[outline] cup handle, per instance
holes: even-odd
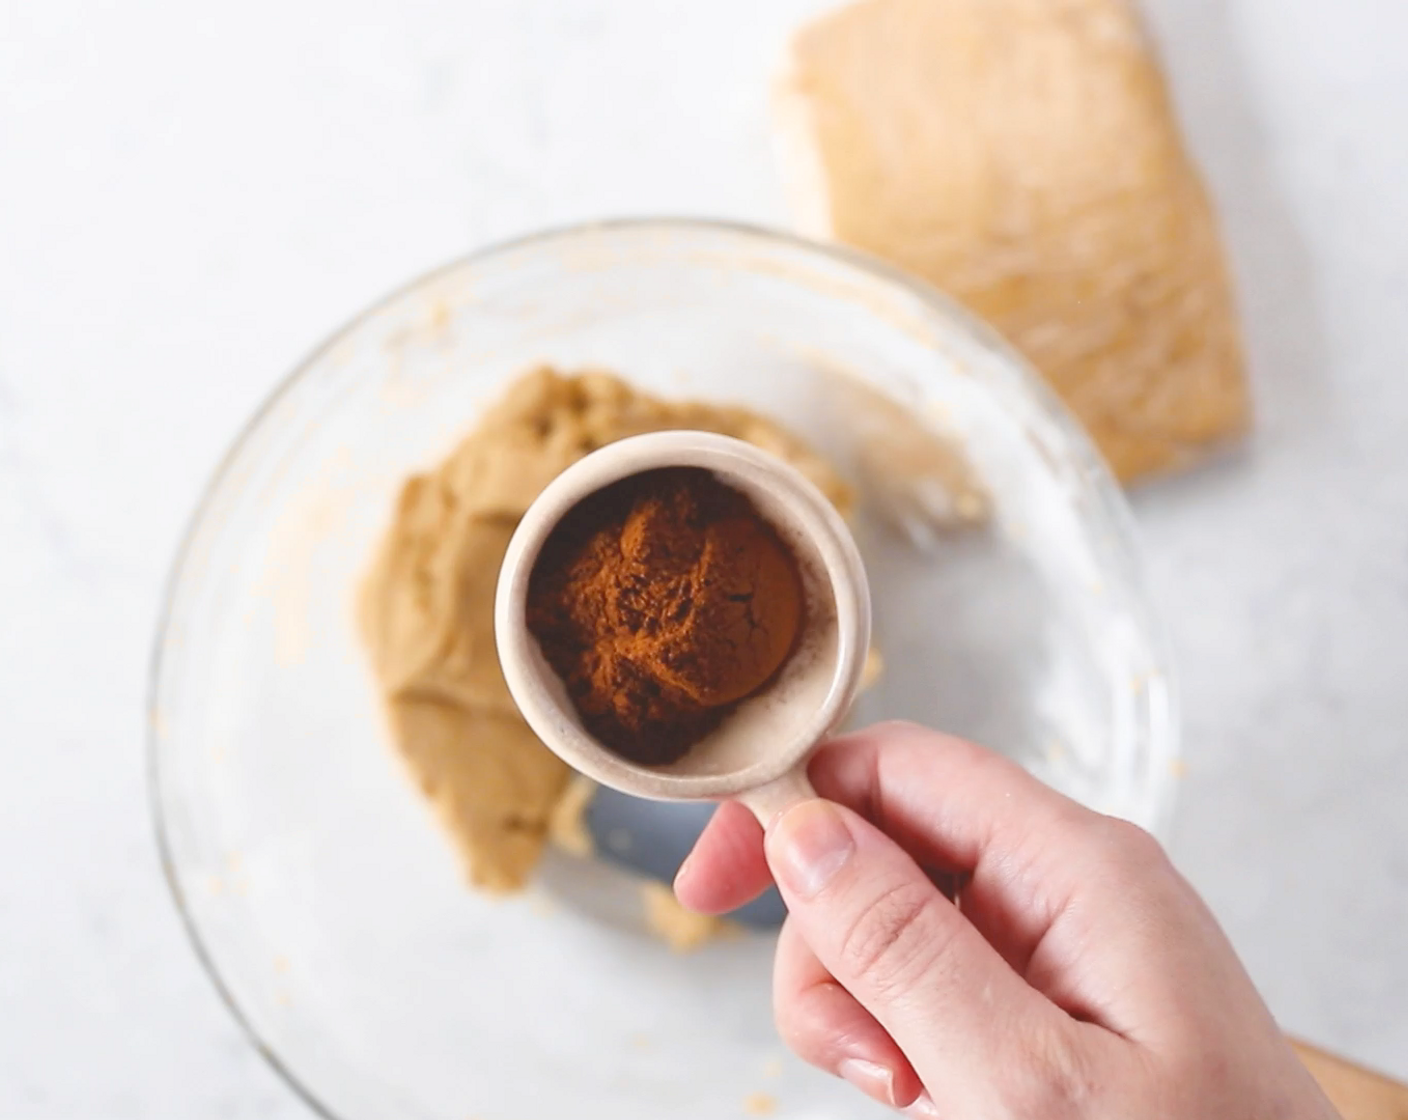
[[[773,781],[740,794],[736,799],[752,812],[765,829],[786,810],[803,801],[815,799],[818,795],[809,781],[804,763]]]

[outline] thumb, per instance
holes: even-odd
[[[896,843],[854,812],[821,799],[796,805],[772,823],[765,840],[767,859],[799,932],[825,968],[881,1023],[911,1060],[926,1086],[987,1081],[982,1072],[996,1074],[1018,1050],[1028,1051],[1032,1032],[1056,1026],[1056,1008],[1025,983]]]

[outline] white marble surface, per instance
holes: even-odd
[[[273,383],[331,328],[392,285],[478,244],[546,225],[607,214],[684,213],[782,221],[764,114],[765,73],[788,28],[817,0],[409,0],[253,0],[237,5],[0,0],[0,761],[0,1117],[303,1117],[305,1110],[248,1047],[195,964],[159,877],[143,782],[145,661],[165,569],[185,519],[221,451]],[[1173,843],[1176,858],[1210,898],[1287,1028],[1408,1077],[1408,146],[1408,5],[1391,0],[1149,0],[1191,138],[1221,204],[1242,290],[1262,422],[1247,452],[1197,475],[1140,492],[1135,504],[1181,657],[1190,763]]]

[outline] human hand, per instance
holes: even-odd
[[[1210,912],[1151,837],[1136,826],[1084,809],[993,752],[919,727],[889,723],[823,746],[811,762],[810,775],[822,798],[792,807],[763,830],[742,805],[722,804],[678,875],[675,889],[686,907],[721,914],[752,898],[775,879],[790,911],[777,950],[774,997],[779,1033],[800,1057],[910,1115],[962,1120],[1337,1120],[1335,1111],[1288,1045]],[[935,883],[958,885],[956,906]]]

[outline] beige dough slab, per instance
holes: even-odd
[[[1157,63],[1128,0],[862,0],[805,26],[796,36],[777,89],[778,147],[796,214],[805,232],[867,249],[929,280],[990,321],[1034,363],[1078,414],[1123,479],[1184,464],[1247,427],[1249,407],[1233,298],[1214,216],[1196,170],[1186,154]]]

